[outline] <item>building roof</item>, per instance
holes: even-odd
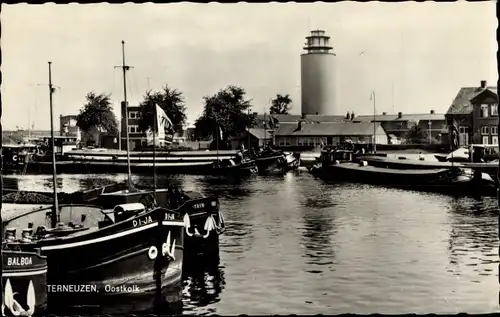
[[[344,120],[345,116],[341,115],[306,115],[306,120],[316,122],[339,122]],[[302,115],[282,114],[265,114],[266,120],[268,122],[270,116],[277,119],[281,123],[293,123],[297,122],[302,119]],[[260,121],[264,120],[264,114],[258,114],[256,118]]]
[[[430,121],[439,120],[445,120],[445,114],[439,114],[435,113],[433,114],[429,113],[425,114],[404,114],[403,112],[401,118],[398,117],[398,114],[389,114],[375,115],[375,121],[381,122],[394,121],[415,121],[415,122],[424,120],[427,121],[432,120]],[[373,121],[373,115],[361,115],[354,118],[363,121]]]
[[[301,135],[308,136],[325,136],[329,135],[334,136],[369,136],[373,135],[374,127],[374,123],[362,122],[357,123],[349,122],[327,122],[318,124],[310,123],[302,123],[300,132],[298,129],[298,123],[286,123],[280,124],[278,129],[275,133],[276,136],[291,136],[289,135],[297,136]],[[381,123],[376,123],[375,127],[378,131],[381,127]]]
[[[272,139],[272,134],[268,129],[256,128],[250,128],[249,131],[250,134],[261,140]]]
[[[448,110],[446,114],[468,114],[472,112],[473,108],[471,100],[478,95],[486,90],[490,90],[492,92],[497,95],[497,87],[493,86],[489,86],[485,88],[475,87],[462,87],[459,91]]]
[[[432,113],[418,114],[405,114],[403,113],[400,119],[397,114],[380,114],[375,116],[375,121],[381,122],[394,121],[418,121],[423,120],[428,121],[441,120],[445,121],[445,114]],[[342,122],[346,122],[345,116],[323,115],[306,115],[305,120],[308,122],[317,122],[321,123]],[[281,123],[294,123],[299,121],[303,117],[300,115],[292,115],[274,114],[270,115],[266,114],[266,121],[269,121],[269,115],[275,118]],[[354,121],[366,121],[373,122],[373,115],[355,115]],[[264,115],[260,114],[257,117],[257,121],[264,122]]]

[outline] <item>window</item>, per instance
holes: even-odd
[[[481,104],[481,114],[480,112],[481,117],[485,118],[488,117],[489,106],[486,104]]]
[[[489,136],[483,136],[482,139],[482,144],[489,144]]]
[[[291,139],[289,138],[285,138],[285,146],[291,146]]]
[[[127,132],[132,133],[140,133],[139,129],[137,125],[129,125],[128,129],[129,131]]]
[[[498,116],[498,104],[496,103],[492,104],[491,105],[491,115],[494,116]]]
[[[297,140],[297,144],[298,146],[302,146],[305,145],[305,138],[303,138],[299,137]]]
[[[468,127],[466,126],[460,126],[459,129],[459,133],[468,133]]]
[[[284,146],[285,144],[285,140],[283,138],[279,138],[278,141],[278,145],[280,146]]]
[[[481,126],[481,134],[484,135],[489,135],[489,126]]]
[[[490,129],[491,135],[497,135],[498,133],[498,127],[496,126],[491,126]]]
[[[129,116],[129,119],[136,119],[137,117],[137,112],[135,111],[130,111],[128,112]]]
[[[498,145],[498,136],[492,136],[492,144],[494,145]]]

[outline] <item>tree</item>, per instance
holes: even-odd
[[[102,93],[97,95],[95,92],[91,92],[86,95],[86,102],[77,117],[77,126],[84,132],[88,133],[92,130],[96,130],[99,132],[105,132],[116,135],[118,132],[118,125],[116,117],[113,111],[112,103],[110,99],[111,95]]]
[[[139,109],[140,117],[138,126],[141,131],[146,132],[153,128],[154,116],[155,111],[154,108],[157,105],[166,112],[165,113],[171,121],[174,127],[174,131],[177,132],[182,131],[184,123],[185,123],[187,118],[185,114],[186,110],[183,93],[176,89],[172,89],[166,85],[162,89],[162,91],[157,92],[147,91],[143,97],[143,101],[139,104],[140,110]]]
[[[289,110],[290,110],[292,101],[289,95],[290,94],[283,95],[277,94],[276,98],[272,100],[270,108],[270,114],[288,114]]]
[[[414,125],[407,131],[405,136],[406,142],[406,143],[411,144],[421,144],[428,143],[428,137],[426,131],[425,131],[418,127],[418,125]]]
[[[251,127],[255,124],[256,115],[248,112],[251,107],[251,100],[245,100],[246,91],[242,88],[232,85],[211,96],[204,96],[204,110],[202,116],[195,121],[195,134],[199,137],[205,137],[212,136],[214,140],[219,126],[222,131],[223,141],[227,141],[228,137]]]

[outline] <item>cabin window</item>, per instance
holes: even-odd
[[[485,118],[488,117],[489,106],[486,104],[482,104],[481,107],[481,117]]]
[[[481,134],[484,135],[489,135],[489,126],[482,126],[481,129]]]
[[[494,116],[498,116],[498,104],[496,103],[492,104],[491,105],[491,115]]]
[[[498,127],[496,126],[492,126],[490,127],[491,135],[497,135],[498,133]]]

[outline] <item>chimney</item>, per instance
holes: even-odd
[[[481,84],[481,88],[484,88],[482,89],[486,88],[487,84],[487,81],[485,80],[483,80],[479,83]]]
[[[382,112],[382,115],[387,115],[387,112]]]
[[[402,112],[398,112],[398,118],[401,119],[403,114]]]
[[[432,115],[436,113],[435,112],[434,110],[430,110],[430,114]]]

